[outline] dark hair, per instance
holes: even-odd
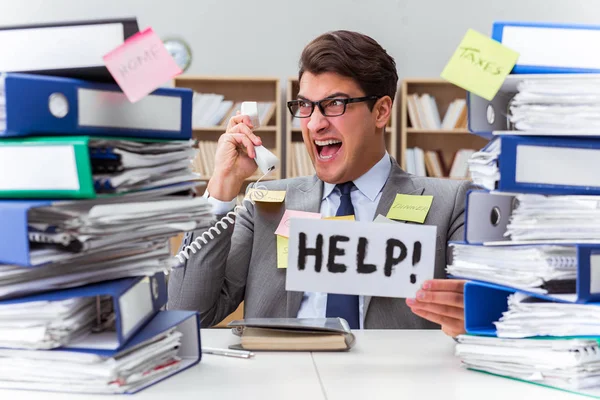
[[[339,30],[323,34],[311,41],[304,49],[301,55],[299,66],[299,80],[305,71],[316,75],[327,72],[335,73],[353,79],[357,83],[367,96],[373,95],[382,96],[389,95],[393,102],[397,89],[398,76],[394,59],[372,38],[361,33],[343,30]]]

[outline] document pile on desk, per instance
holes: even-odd
[[[461,359],[465,367],[480,370],[499,375],[573,391],[581,391],[585,394],[598,395],[598,377],[600,373],[600,348],[597,339],[587,339],[583,338],[546,340],[540,339],[511,339],[463,335],[459,337],[456,347],[456,353]]]
[[[600,221],[600,179],[597,172],[600,165],[600,74],[581,74],[585,66],[572,66],[573,70],[565,71],[562,66],[535,64],[516,66],[491,101],[469,96],[470,129],[492,140],[468,161],[473,182],[486,190],[470,190],[466,199],[464,240],[451,244],[452,256],[447,269],[450,277],[469,281],[464,286],[465,324],[466,334],[457,336],[456,354],[466,368],[600,397]],[[497,41],[512,40],[520,49],[519,64],[540,58],[533,50],[549,28],[542,23],[495,23],[493,31]],[[588,27],[557,25],[550,27],[555,35],[592,34]],[[568,46],[583,58],[588,57],[575,47]],[[519,75],[518,71],[527,71],[529,75]]]
[[[213,218],[208,200],[196,196],[199,175],[192,173],[191,89],[160,88],[132,103],[112,79],[99,53],[93,67],[79,68],[90,61],[72,60],[59,68],[70,48],[59,48],[66,42],[64,24],[48,24],[32,27],[18,27],[0,31],[0,52],[4,54],[2,34],[24,32],[22,47],[35,47],[35,43],[26,40],[34,30],[55,36],[57,47],[31,52],[44,60],[37,60],[36,64],[4,71],[0,83],[0,177],[0,388],[92,393],[134,393],[200,362],[199,314],[193,311],[163,310],[167,302],[166,273],[177,264],[168,240],[180,234],[208,226]],[[113,37],[126,38],[139,31],[136,19],[89,21],[69,24],[68,34],[81,33],[80,43],[87,43],[86,36],[95,31],[94,38],[112,48],[123,43],[108,43]],[[48,71],[37,71],[37,65],[54,65],[52,77]]]

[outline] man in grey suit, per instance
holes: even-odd
[[[447,335],[454,336],[464,332],[463,282],[445,279],[448,241],[462,239],[465,196],[470,186],[469,182],[417,177],[404,172],[385,149],[385,129],[390,118],[398,79],[395,62],[380,45],[368,36],[348,31],[334,31],[320,36],[307,45],[301,56],[299,78],[300,89],[296,100],[288,102],[289,112],[301,121],[303,139],[317,175],[263,183],[270,190],[286,190],[284,203],[245,203],[247,210],[239,211],[233,226],[219,227],[221,232],[205,244],[198,239],[203,230],[188,233],[184,241],[184,247],[195,240],[202,245],[200,250],[190,253],[184,266],[173,271],[170,277],[168,308],[199,310],[204,327],[215,325],[244,302],[245,317],[344,317],[353,328],[441,328]],[[285,291],[286,270],[277,268],[275,231],[286,209],[316,212],[326,216],[353,214],[358,221],[371,221],[379,214],[386,215],[397,193],[434,196],[431,208],[424,223],[438,227],[435,260],[435,279],[425,283],[414,299],[406,299],[294,292]],[[248,116],[238,115],[231,119],[218,144],[215,170],[204,195],[212,202],[219,219],[233,208],[244,181],[256,171],[254,147],[262,142],[252,131],[253,127]]]

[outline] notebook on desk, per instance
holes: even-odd
[[[250,350],[285,351],[343,351],[348,350],[355,344],[355,337],[344,319],[338,318],[318,318],[314,319],[304,318],[250,318],[230,322],[227,326],[232,327],[233,333],[241,338],[241,343],[229,347],[236,349]]]

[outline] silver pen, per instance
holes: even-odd
[[[240,358],[244,358],[248,359],[254,356],[254,352],[244,350],[226,349],[211,348],[203,347],[201,351],[205,354],[209,354],[220,355],[224,356]]]

